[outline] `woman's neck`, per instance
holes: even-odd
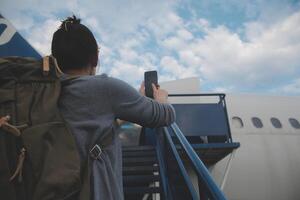
[[[72,69],[64,70],[65,75],[66,74],[73,75],[83,76],[86,75],[95,75],[95,71],[94,67],[87,67],[83,68],[77,69]]]

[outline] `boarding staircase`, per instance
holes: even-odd
[[[160,183],[159,163],[157,157],[155,149],[153,146],[137,146],[133,147],[123,147],[123,179],[124,191],[125,199],[129,199],[136,200],[145,198],[150,200],[154,193],[161,195],[162,189],[159,183]]]
[[[222,200],[226,198],[220,188],[212,178],[208,169],[227,156],[240,146],[240,144],[232,141],[228,119],[225,98],[225,94],[183,94],[179,95],[169,95],[179,97],[215,97],[219,100],[216,102],[200,103],[180,104],[173,104],[176,111],[177,118],[175,123],[168,127],[152,129],[146,128],[142,129],[140,145],[123,147],[123,183],[125,200],[188,200],[192,199],[211,200]],[[191,174],[191,170],[194,177],[192,181]]]

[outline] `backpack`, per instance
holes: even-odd
[[[50,56],[39,60],[28,58],[14,57],[0,58],[0,169],[0,199],[15,200],[63,200],[76,199],[82,187],[82,173],[80,167],[80,160],[75,141],[68,127],[60,113],[57,104],[61,89],[61,85],[59,77],[61,73],[54,58]]]

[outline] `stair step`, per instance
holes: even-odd
[[[131,175],[146,174],[155,172],[159,170],[159,167],[157,166],[126,166],[128,167],[123,167],[123,175]]]
[[[124,189],[124,193],[125,195],[140,194],[150,194],[161,193],[161,191],[162,191],[160,187],[125,187]]]
[[[123,182],[124,186],[128,186],[137,185],[139,186],[145,184],[149,184],[155,182],[160,181],[160,176],[158,175],[131,175],[129,176],[123,176]]]
[[[154,182],[160,182],[159,167],[155,148],[152,146],[128,146],[126,147],[122,147],[123,167],[123,176],[124,194],[125,200],[141,200],[145,194],[151,195],[152,194],[162,194],[162,188],[158,186],[154,186]],[[149,200],[153,196],[149,196]]]
[[[128,151],[151,151],[151,150],[153,151],[156,149],[152,146],[123,146],[122,148],[123,152]]]
[[[123,157],[134,157],[149,156],[156,156],[156,152],[154,151],[126,151],[122,153],[123,155]]]
[[[156,157],[139,157],[135,158],[123,158],[123,166],[135,166],[146,165],[150,165],[156,163],[157,163],[157,161]]]

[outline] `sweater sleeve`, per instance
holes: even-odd
[[[109,98],[111,102],[113,112],[117,118],[139,124],[143,126],[150,127],[156,127],[167,126],[171,124],[175,121],[175,111],[171,104],[161,103],[147,97],[140,95],[135,89],[125,82],[118,79],[112,78],[108,78],[106,86],[109,94]]]

